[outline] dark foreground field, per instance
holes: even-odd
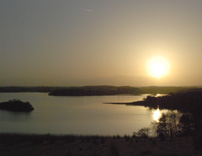
[[[193,141],[192,137],[168,138],[163,141],[158,138],[147,138],[131,137],[127,136],[123,137],[116,136],[112,137],[90,136],[63,136],[41,135],[32,135],[10,134],[0,134],[0,155],[3,156],[140,156],[144,155],[153,156],[202,156],[202,151],[196,150],[193,145]]]

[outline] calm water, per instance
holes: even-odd
[[[95,96],[73,97],[59,97],[49,96],[45,93],[0,93],[0,102],[1,102],[13,99],[19,99],[23,101],[28,101],[32,104],[35,109],[32,113],[14,113],[6,111],[0,110],[0,132],[36,133],[45,134],[43,133],[60,134],[87,134],[110,135],[126,135],[124,134],[131,135],[135,131],[137,131],[141,128],[147,127],[154,120],[153,115],[156,111],[140,106],[132,106],[103,104],[103,102],[130,102],[140,100],[148,95],[134,96]]]

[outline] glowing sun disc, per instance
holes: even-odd
[[[170,67],[168,62],[165,58],[161,57],[155,57],[151,59],[150,59],[147,66],[149,74],[153,77],[157,78],[161,78],[164,77],[164,76],[169,74],[169,71]]]

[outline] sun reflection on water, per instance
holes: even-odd
[[[155,110],[153,114],[153,119],[157,122],[159,122],[160,116],[161,118],[161,113],[159,109],[159,108]]]

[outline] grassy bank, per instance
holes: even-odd
[[[201,155],[201,152],[194,149],[192,137],[172,138],[168,138],[164,141],[162,141],[158,138],[146,138],[126,136],[121,137],[119,136],[86,136],[66,135],[60,136],[62,135],[39,135],[17,134],[0,134],[0,152],[1,156],[11,156],[22,155],[37,156],[72,156],[118,156],[151,155],[160,156],[164,155],[166,156],[195,155],[193,156]]]

